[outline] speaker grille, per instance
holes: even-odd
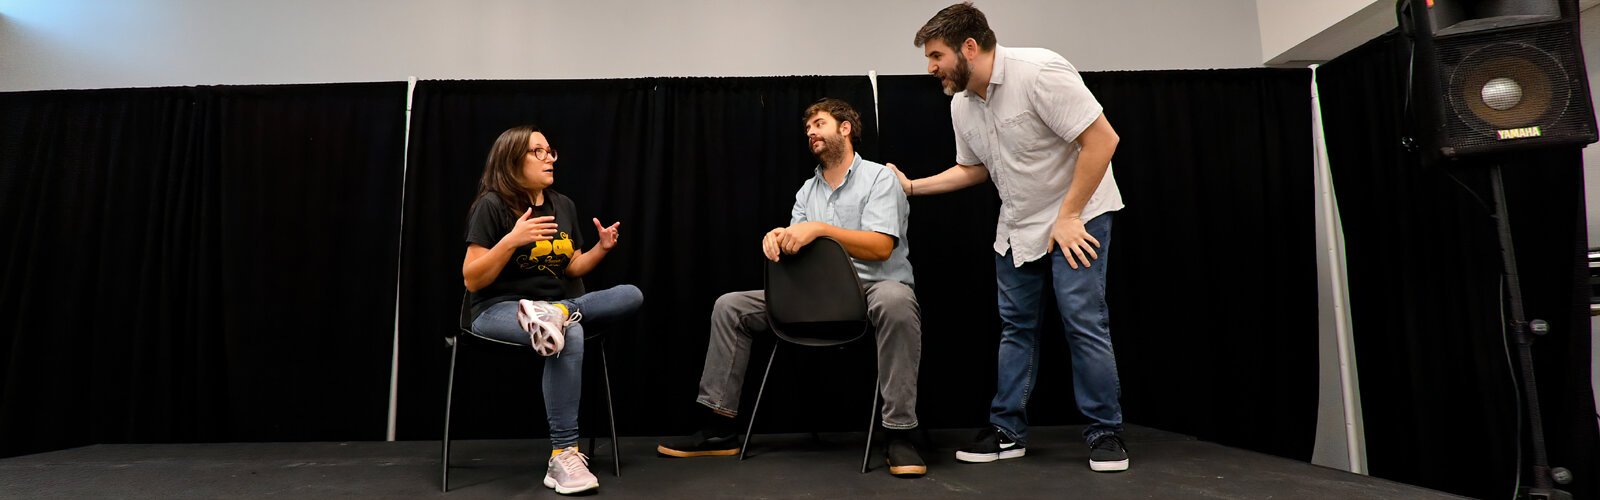
[[[1567,22],[1516,29],[1495,33],[1474,33],[1435,39],[1442,95],[1445,100],[1442,149],[1448,154],[1463,154],[1481,151],[1571,143],[1593,142],[1595,133],[1583,68],[1572,28]]]

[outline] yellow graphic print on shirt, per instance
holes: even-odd
[[[520,269],[534,269],[548,273],[553,276],[560,277],[574,255],[572,240],[567,232],[560,232],[556,239],[536,242],[528,253],[516,256],[516,261]]]

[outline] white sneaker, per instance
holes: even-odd
[[[587,466],[587,456],[579,452],[576,446],[565,448],[558,454],[550,458],[546,475],[543,481],[544,486],[554,489],[557,493],[567,495],[586,491],[598,488],[599,484],[596,476],[590,472]]]
[[[517,312],[519,326],[530,335],[531,347],[542,356],[556,355],[563,349],[565,338],[564,332],[566,325],[581,320],[581,314],[574,312],[569,316],[564,314],[560,308],[548,302],[523,299],[519,301]]]

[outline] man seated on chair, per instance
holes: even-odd
[[[916,477],[925,474],[926,468],[909,435],[918,424],[916,413],[917,380],[921,349],[920,308],[912,289],[913,275],[905,233],[908,226],[909,204],[894,173],[883,165],[862,159],[854,150],[852,142],[860,137],[861,118],[847,102],[827,97],[805,109],[804,124],[810,150],[820,160],[814,175],[798,189],[789,227],[772,228],[760,242],[766,258],[775,262],[825,235],[839,241],[848,253],[864,286],[869,321],[875,326],[878,358],[878,387],[882,396],[881,422],[887,433],[886,455],[891,475]],[[735,423],[752,344],[752,334],[768,332],[764,291],[729,292],[716,300],[711,319],[710,342],[699,387],[701,429],[690,436],[668,440],[658,445],[659,454],[675,457],[726,456],[740,453],[739,427]]]

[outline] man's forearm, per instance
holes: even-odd
[[[1081,146],[1069,190],[1063,201],[1058,214],[1058,220],[1080,217],[1087,202],[1099,187],[1109,167],[1109,163],[1116,149],[1120,139],[1103,114],[1078,135],[1077,140]]]
[[[1074,174],[1067,195],[1064,199],[1058,213],[1058,219],[1080,217],[1085,206],[1099,186],[1107,170],[1113,151],[1108,151],[1103,148],[1090,149],[1086,148],[1080,152]]]
[[[980,165],[962,165],[958,164],[940,173],[911,181],[911,187],[908,194],[913,196],[941,194],[969,187],[988,180],[988,170]]]
[[[884,261],[888,259],[894,249],[894,238],[880,232],[872,231],[849,230],[828,225],[823,232],[823,236],[831,237],[840,242],[850,256],[858,259],[873,261]]]

